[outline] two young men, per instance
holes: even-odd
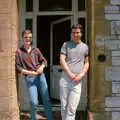
[[[84,43],[81,41],[82,33],[82,26],[78,24],[77,25],[73,25],[71,31],[71,40],[67,42],[64,43],[61,49],[60,56],[60,63],[64,71],[63,71],[60,82],[60,90],[61,110],[62,120],[75,120],[75,115],[77,107],[79,103],[81,92],[81,87],[82,83],[81,80],[83,77],[87,72],[89,67],[88,56],[88,46]],[[47,64],[47,62],[38,48],[34,48],[31,43],[32,43],[32,34],[30,30],[25,30],[22,34],[24,44],[16,52],[16,64],[17,70],[21,72],[24,76],[25,80],[28,90],[29,95],[29,99],[31,114],[31,120],[36,120],[36,107],[38,103],[38,98],[37,100],[38,95],[37,90],[39,90],[44,104],[45,110],[48,120],[52,120],[52,113],[50,99],[49,101],[48,89],[45,76],[44,75],[44,68]]]

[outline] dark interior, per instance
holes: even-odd
[[[68,16],[38,16],[37,19],[37,46],[41,51],[47,60],[48,62],[48,66],[45,70],[45,72],[46,76],[49,89],[50,92],[50,48],[51,50],[50,45],[50,24],[54,21],[67,17]],[[53,28],[53,52],[52,50],[53,56],[53,64],[55,65],[59,65],[59,55],[60,49],[64,41],[66,41],[70,39],[70,20],[68,20],[64,22],[56,25]],[[51,97],[52,101],[52,102],[59,101],[52,98]]]

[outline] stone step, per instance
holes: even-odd
[[[58,111],[59,112],[61,107],[60,104],[53,104],[52,107],[52,111]],[[38,111],[44,111],[44,106],[42,105],[38,105],[37,110]]]

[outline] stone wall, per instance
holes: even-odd
[[[90,68],[90,72],[89,91],[89,105],[90,115],[89,119],[92,120],[119,120],[120,118],[120,66],[120,51],[119,53],[120,47],[120,0],[92,0],[90,1],[89,2],[88,7],[90,11],[88,11],[88,37],[90,41],[90,63],[91,61]]]
[[[17,1],[15,0],[1,0],[0,3],[0,120],[19,120],[19,113],[17,97],[16,83],[15,72],[15,51],[17,47],[18,35],[18,14]]]

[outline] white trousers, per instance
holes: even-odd
[[[75,116],[78,104],[79,104],[81,94],[82,82],[75,82],[70,79],[66,74],[66,73],[63,72],[63,74],[60,80],[60,92],[61,108],[61,112],[62,120],[75,120]]]

